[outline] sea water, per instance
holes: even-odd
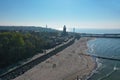
[[[83,29],[77,28],[76,27],[75,32],[82,33],[87,33],[100,34],[119,34],[120,33],[120,29]],[[68,30],[73,31],[72,27],[71,29]]]
[[[107,57],[111,58],[120,59],[120,37],[119,39],[117,38],[96,38],[98,39],[90,40],[88,43],[89,48],[88,50],[88,54],[96,55],[98,56]],[[96,70],[93,74],[88,80],[120,80],[120,61],[111,60],[103,59],[96,59],[98,64],[97,68]]]

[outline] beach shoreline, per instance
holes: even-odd
[[[88,49],[87,45],[87,41],[91,39],[88,38],[80,38],[80,40],[76,40],[75,43],[74,43],[70,46],[65,49],[54,56],[53,56],[45,61],[37,65],[23,74],[14,79],[15,80],[76,80],[74,79],[78,78],[82,80],[85,80],[90,76],[92,72],[96,67],[95,68],[96,64],[96,63],[93,59],[93,58],[89,56],[84,56],[79,54],[83,54],[86,53],[87,47]]]
[[[98,63],[97,58],[93,57],[91,58],[93,59],[95,64],[94,67],[94,68],[91,72],[87,77],[85,80],[89,80],[91,77],[91,75],[92,77],[98,68],[99,61]],[[87,45],[87,47],[90,47],[89,45],[89,41],[91,41],[92,39],[92,41],[97,39],[95,38],[88,38]],[[86,54],[90,54],[90,51],[89,53],[88,48],[86,50]]]
[[[91,72],[87,77],[85,80],[87,80],[91,79],[91,78],[99,67],[98,68],[99,63],[96,61],[98,60],[93,58],[95,63],[95,64],[94,68]]]

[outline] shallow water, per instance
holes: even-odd
[[[89,47],[88,52],[90,54],[92,54],[104,57],[108,57],[118,59],[120,59],[120,39],[102,38],[97,38],[97,39],[89,41],[88,44]],[[116,61],[103,59],[98,59],[97,61],[99,65],[97,69],[93,75],[92,75],[90,79],[87,80],[120,80],[120,74],[119,76],[120,72],[120,61]]]

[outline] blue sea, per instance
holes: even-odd
[[[116,59],[120,59],[120,38],[97,38],[93,40],[90,40],[88,43],[89,50],[88,48],[88,54],[96,55],[104,57],[114,58]],[[97,63],[97,67],[95,71],[94,71],[92,76],[87,80],[120,80],[120,61],[111,60],[103,59],[98,59],[96,58]]]
[[[88,54],[97,55],[97,56],[106,57],[118,59],[120,59],[120,38],[97,38],[93,40],[90,40],[88,43],[89,50],[88,48]],[[97,63],[97,66],[95,70],[94,69],[92,76],[87,80],[120,80],[120,61],[114,61],[116,60],[112,61],[114,60],[101,59],[95,58]],[[102,34],[120,34],[120,29],[75,29],[75,32],[82,33]]]
[[[76,27],[75,32],[82,33],[89,33],[102,34],[107,34],[105,33],[110,34],[116,34],[120,33],[120,29],[83,29],[77,28]],[[70,31],[73,31],[71,28]]]

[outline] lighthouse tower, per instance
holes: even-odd
[[[66,34],[66,25],[64,25],[63,29],[63,33]]]
[[[66,36],[67,34],[66,29],[66,25],[64,25],[63,28],[62,36]]]

